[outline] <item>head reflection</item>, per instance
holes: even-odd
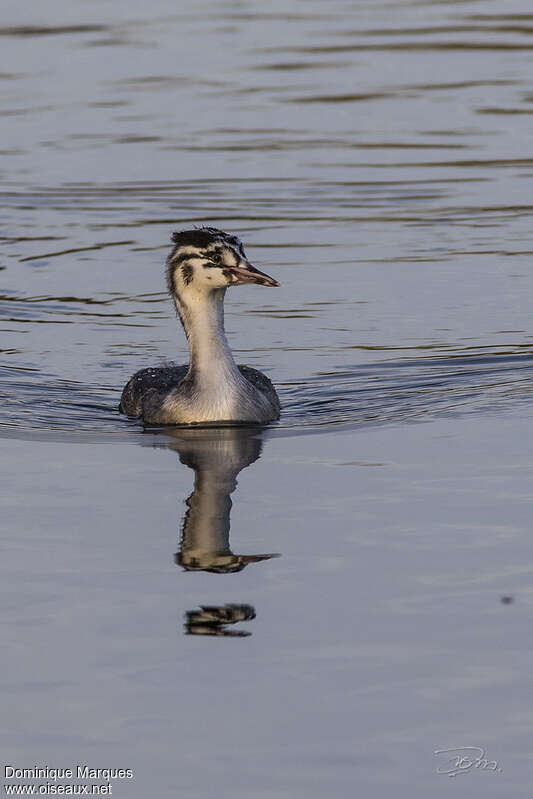
[[[251,605],[239,604],[227,604],[223,606],[212,606],[202,605],[199,610],[187,611],[185,615],[185,632],[189,635],[202,635],[232,637],[246,637],[252,635],[248,630],[228,629],[228,625],[247,620],[255,619],[255,610]]]
[[[220,574],[234,573],[242,570],[249,564],[276,557],[277,553],[244,555],[232,552],[229,539],[232,501],[230,496],[237,486],[237,477],[240,471],[258,459],[262,450],[261,428],[228,427],[218,428],[174,429],[172,447],[178,451],[181,462],[194,470],[194,489],[186,501],[187,509],[183,520],[180,546],[174,561],[186,571],[204,571]]]

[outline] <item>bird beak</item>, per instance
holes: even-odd
[[[269,553],[271,554],[248,555],[239,555],[238,557],[240,562],[246,564],[260,562],[264,560],[280,557],[280,553]]]
[[[228,271],[235,279],[236,284],[254,283],[267,286],[278,287],[280,284],[274,279],[258,269],[254,267],[251,263],[246,260],[242,259],[237,266],[228,267]]]

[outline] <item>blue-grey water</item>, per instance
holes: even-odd
[[[42,5],[5,1],[0,26],[0,420],[2,523],[2,759],[11,768],[131,768],[132,779],[110,778],[112,795],[126,799],[319,799],[323,797],[529,797],[533,778],[531,613],[533,609],[532,499],[533,13],[526,0],[472,2],[417,0],[261,2],[250,0],[48,2]],[[171,231],[206,223],[241,235],[251,261],[280,281],[281,289],[231,288],[226,298],[226,327],[238,361],[264,370],[277,386],[284,410],[280,421],[263,430],[189,431],[146,429],[116,412],[122,386],[137,368],[187,359],[186,343],[165,290],[163,266]],[[6,786],[54,783],[50,778],[18,779],[2,774]],[[439,774],[460,756],[463,774]]]

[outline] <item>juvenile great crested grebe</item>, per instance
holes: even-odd
[[[270,380],[262,373],[249,367],[236,365],[225,335],[223,304],[227,286],[254,283],[266,286],[279,286],[278,282],[250,264],[238,237],[210,227],[172,233],[174,246],[167,259],[167,275],[168,287],[187,337],[190,354],[190,365],[142,369],[129,380],[122,392],[120,411],[132,417],[142,417],[145,422],[160,424],[229,423],[262,423],[278,419],[280,412],[279,398]]]

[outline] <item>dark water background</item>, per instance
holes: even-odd
[[[4,640],[7,694],[3,748],[11,765],[134,767],[134,781],[114,784],[114,795],[128,797],[307,799],[363,793],[374,796],[527,796],[531,785],[531,516],[533,169],[533,12],[524,0],[505,2],[256,2],[51,1],[43,6],[4,2],[0,30],[0,237],[0,437],[2,448]],[[121,387],[138,367],[187,359],[185,340],[165,292],[163,266],[171,231],[207,223],[240,234],[252,261],[280,281],[281,289],[241,288],[227,292],[226,326],[238,360],[266,371],[278,387],[285,412],[263,435],[261,458],[240,474],[231,517],[235,552],[282,554],[235,574],[183,573],[172,560],[193,477],[178,443],[116,414]],[[246,638],[185,636],[181,627],[186,610],[230,603],[253,605],[257,618],[241,623],[252,635]],[[454,779],[436,773],[435,749],[482,745],[503,771],[473,770]]]

